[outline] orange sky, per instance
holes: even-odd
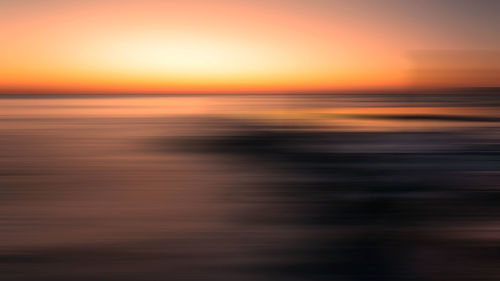
[[[270,0],[212,0],[160,1],[156,0],[127,1],[103,0],[70,1],[54,0],[9,0],[0,2],[0,36],[5,39],[0,46],[0,87],[4,92],[35,91],[168,93],[239,92],[282,92],[307,90],[393,88],[406,87],[411,81],[411,70],[416,66],[411,55],[415,50],[494,49],[499,46],[495,30],[499,23],[489,6],[499,7],[494,1],[481,1],[477,6],[459,1],[399,1]]]

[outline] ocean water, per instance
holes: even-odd
[[[0,97],[0,280],[288,280],[499,280],[500,212],[500,99],[494,94],[354,95],[216,95],[124,96],[33,95]]]

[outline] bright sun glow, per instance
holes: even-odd
[[[106,44],[98,46],[98,50],[92,53],[100,55],[97,61],[104,63],[108,67],[130,72],[151,73],[159,75],[192,76],[221,76],[231,74],[258,72],[258,68],[266,65],[265,54],[252,49],[237,42],[233,42],[220,38],[205,38],[198,36],[170,36],[166,38],[159,36],[146,37],[142,36],[123,38],[115,38]]]

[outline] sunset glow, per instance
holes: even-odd
[[[437,25],[432,29],[429,25],[439,20],[451,22],[453,32],[460,29],[466,23],[456,21],[451,14],[447,19],[441,14],[411,5],[402,7],[383,2],[376,5],[370,2],[346,4],[341,1],[153,1],[25,1],[3,1],[0,5],[0,35],[6,39],[0,47],[0,88],[6,91],[43,91],[175,93],[180,92],[248,92],[383,88],[395,88],[407,86],[411,78],[408,73],[413,63],[409,57],[412,51],[423,49],[450,49],[460,41],[461,47],[476,48],[492,48],[496,39],[468,40],[466,30],[460,36]],[[400,13],[427,16],[430,23],[418,23],[410,18],[400,18]],[[486,38],[489,30],[483,30]]]
[[[499,241],[500,169],[500,0],[0,0],[0,281],[382,281],[475,281],[500,280],[497,248]]]

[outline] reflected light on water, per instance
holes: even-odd
[[[0,99],[0,193],[0,259],[2,280],[309,280],[493,280],[500,276],[494,251],[499,241],[498,218],[498,198],[500,133],[498,129],[499,117],[494,95],[476,96],[471,104],[470,96],[452,96],[360,95],[274,96],[7,96]]]

